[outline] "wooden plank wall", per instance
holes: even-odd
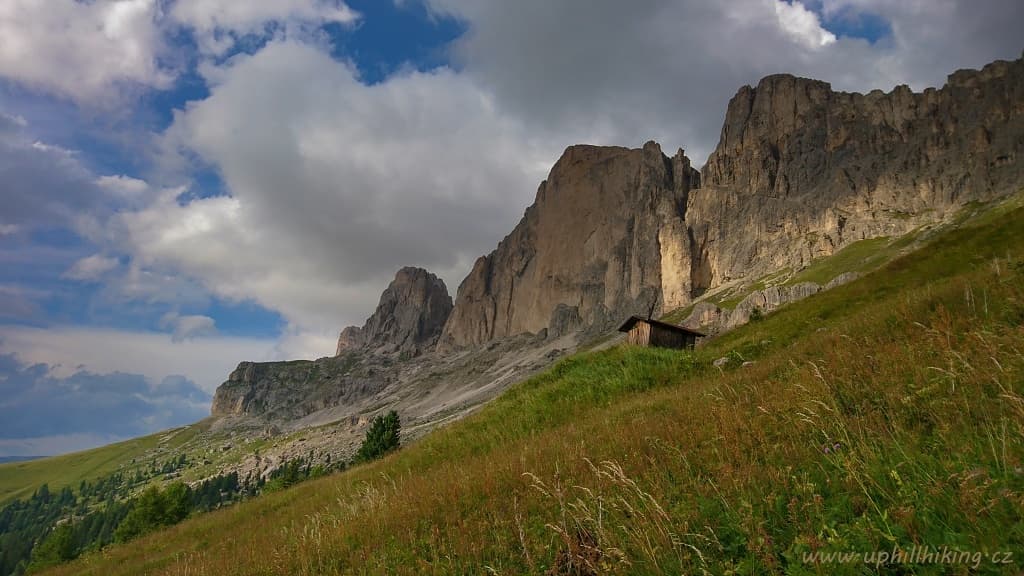
[[[679,349],[694,349],[696,337],[692,335],[678,332],[654,326],[645,322],[637,322],[627,335],[626,344],[630,345],[660,347]]]
[[[651,325],[644,322],[637,322],[627,335],[627,345],[648,346],[650,342],[651,334]]]

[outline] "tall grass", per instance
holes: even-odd
[[[384,460],[194,519],[126,546],[114,547],[53,571],[57,574],[570,574],[709,574],[1020,573],[1024,555],[1011,564],[864,565],[807,563],[808,552],[906,550],[916,546],[943,546],[976,552],[1024,551],[1024,223],[1024,210],[1016,209],[941,237],[929,246],[853,283],[784,308],[693,353],[621,348],[575,356],[513,389],[471,417],[436,432]],[[727,355],[737,360],[719,370],[710,360]]]

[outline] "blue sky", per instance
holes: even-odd
[[[549,168],[567,145],[580,142],[634,146],[655,138],[667,152],[683,146],[698,167],[715,145],[725,104],[738,87],[777,71],[817,77],[845,91],[937,86],[955,69],[1019,56],[1020,7],[1015,1],[747,0],[630,3],[585,0],[504,2],[497,0],[268,0],[254,4],[221,0],[14,0],[0,19],[0,54],[0,201],[0,384],[9,394],[0,407],[0,456],[73,450],[202,418],[209,395],[238,361],[327,356],[340,329],[366,318],[395,270],[406,265],[425,266],[443,277],[452,293],[476,257],[490,250],[517,221]],[[74,403],[44,403],[44,399],[75,389]],[[68,423],[62,427],[30,425],[50,419]]]

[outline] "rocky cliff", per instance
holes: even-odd
[[[452,300],[443,281],[433,274],[420,268],[406,267],[398,271],[395,278],[384,291],[375,311],[362,327],[347,327],[340,334],[336,352],[339,356],[348,351],[363,350],[379,354],[397,353],[407,356],[415,356],[435,345],[453,307]]]
[[[699,185],[699,175],[681,150],[669,159],[656,143],[650,142],[641,149],[611,147],[575,146],[568,148],[539,187],[534,204],[528,208],[522,220],[492,253],[477,260],[468,277],[459,286],[455,307],[440,339],[441,350],[471,346],[521,333],[547,331],[551,337],[582,329],[597,333],[609,329],[625,315],[648,312],[650,306],[677,305],[686,301],[683,279],[688,275],[688,254],[678,251],[685,248],[684,218],[689,192]]]
[[[982,70],[952,73],[945,87],[913,94],[906,86],[863,94],[835,92],[824,82],[783,75],[765,77],[756,87],[744,86],[729,103],[720,140],[700,176],[681,152],[668,159],[654,142],[637,149],[571,146],[556,164],[520,223],[494,252],[479,259],[461,286],[439,344],[442,350],[472,346],[523,332],[587,330],[600,333],[632,313],[673,310],[725,284],[748,281],[785,267],[796,270],[859,239],[903,234],[920,226],[945,219],[969,202],[991,200],[1024,187],[1020,158],[1024,150],[1024,60],[991,63]]]
[[[356,357],[326,358],[316,361],[264,362],[242,362],[216,390],[211,407],[212,416],[245,415],[262,416],[283,421],[296,420],[323,409],[341,404],[354,405],[379,392],[394,380],[394,375],[361,364]]]
[[[970,201],[986,201],[1019,190],[1024,183],[1020,159],[1024,149],[1024,60],[991,63],[980,71],[964,70],[951,74],[944,88],[915,93],[903,85],[886,94],[876,90],[867,94],[833,92],[827,83],[785,75],[767,76],[755,87],[743,87],[729,103],[719,143],[702,171],[705,187],[691,195],[687,210],[687,226],[703,257],[696,267],[703,273],[691,280],[695,293],[741,278],[755,277],[785,267],[799,269],[814,258],[831,254],[846,244],[865,238],[896,235],[944,219]]]

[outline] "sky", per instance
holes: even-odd
[[[0,455],[46,455],[78,450],[198,420],[208,415],[210,395],[239,362],[328,356],[342,327],[363,322],[395,272],[404,265],[422,266],[442,276],[452,294],[477,257],[492,250],[522,216],[547,172],[567,145],[586,143],[636,147],[653,138],[669,154],[682,147],[699,167],[716,144],[727,102],[739,87],[780,71],[821,79],[846,91],[941,86],[949,72],[1021,56],[1024,7],[1018,0],[630,0],[260,0],[3,0],[0,14]]]

